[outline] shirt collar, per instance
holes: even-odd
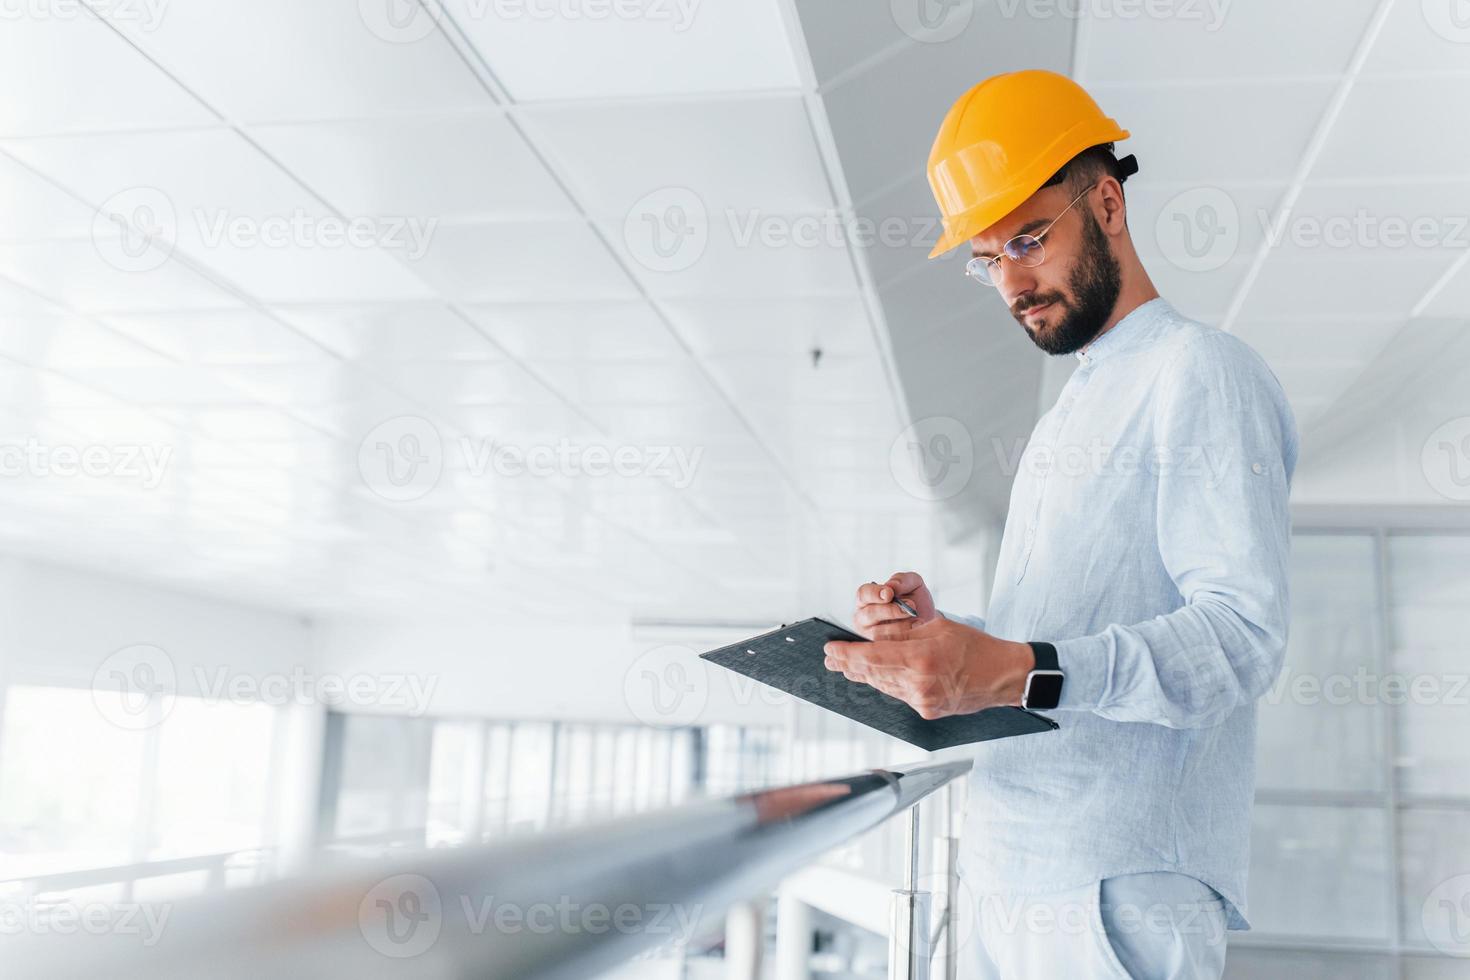
[[[1157,333],[1159,326],[1166,322],[1173,309],[1163,297],[1156,297],[1137,306],[1116,323],[1113,327],[1094,340],[1082,350],[1076,351],[1074,355],[1083,365],[1092,364],[1118,353],[1144,344]]]

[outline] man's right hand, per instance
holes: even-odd
[[[858,588],[854,624],[857,632],[868,639],[903,639],[914,625],[939,618],[931,593],[920,575],[914,572],[899,572],[890,577],[884,584],[866,583]],[[905,599],[918,613],[917,617],[911,616],[893,601],[895,596]]]

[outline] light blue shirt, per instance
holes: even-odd
[[[1260,356],[1236,337],[1185,318],[1160,297],[1135,308],[1076,357],[1080,362],[1055,404],[1037,423],[1016,472],[986,620],[967,620],[1004,639],[1054,642],[1065,678],[1056,731],[985,743],[977,747],[961,861],[969,885],[980,893],[1043,894],[1122,874],[1166,870],[1196,876],[1228,899],[1231,928],[1244,928],[1256,733],[1256,703],[1282,668],[1288,628],[1289,485],[1299,451],[1295,422],[1282,388]]]

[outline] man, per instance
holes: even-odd
[[[1129,136],[1074,82],[1052,72],[1024,71],[992,77],[967,93],[946,117],[930,161],[930,180],[946,222],[935,256],[969,240],[973,254],[966,273],[997,293],[1038,348],[1079,361],[1056,403],[1037,423],[1013,486],[986,620],[945,617],[919,574],[908,572],[859,588],[855,624],[873,643],[829,643],[826,666],[900,698],[928,719],[1006,704],[1050,711],[1060,730],[976,745],[960,868],[979,915],[961,959],[970,976],[1015,978],[1220,977],[1227,928],[1244,929],[1257,701],[1281,670],[1288,621],[1289,486],[1298,451],[1295,424],[1281,388],[1260,357],[1237,338],[1182,317],[1154,288],[1130,240],[1122,181],[1137,169],[1132,157],[1114,160],[1113,142]],[[906,597],[919,614],[910,618],[894,598]]]

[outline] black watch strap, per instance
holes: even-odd
[[[1058,656],[1055,646],[1049,643],[1037,641],[1028,643],[1034,652],[1036,670],[1059,670],[1059,663]]]
[[[1033,652],[1035,663],[1033,670],[1029,672],[1022,698],[1022,706],[1027,709],[1050,710],[1058,707],[1065,679],[1060,670],[1058,655],[1055,647],[1049,643],[1037,641],[1028,643]]]

